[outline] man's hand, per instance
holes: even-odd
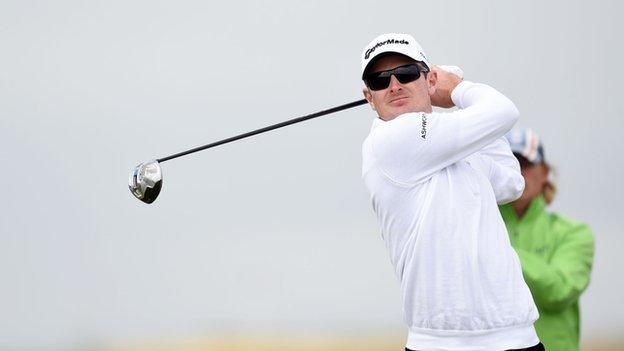
[[[445,108],[450,108],[455,106],[451,98],[451,94],[454,88],[461,82],[463,77],[458,76],[456,72],[463,76],[463,72],[458,67],[450,66],[432,66],[431,72],[437,75],[436,89],[434,94],[431,97],[431,102],[433,106]]]

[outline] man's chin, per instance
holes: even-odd
[[[405,104],[406,105],[401,106],[397,106],[390,109],[382,116],[382,119],[387,120],[391,120],[403,114],[415,112],[419,112],[416,109]]]

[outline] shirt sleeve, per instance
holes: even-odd
[[[589,283],[594,251],[594,243],[593,236],[588,226],[584,225],[577,225],[566,233],[563,242],[559,244],[549,262],[538,255],[522,249],[516,249],[521,262],[525,280],[531,291],[537,305],[546,310],[555,311],[562,310],[578,299]]]
[[[487,177],[492,187],[498,205],[505,204],[515,200],[521,196],[525,185],[524,179],[521,174],[519,162],[511,151],[508,141],[503,136],[469,157],[468,160],[472,165],[480,169]]]
[[[501,137],[513,127],[518,117],[518,112],[514,104],[506,97],[493,88],[486,85],[463,81],[452,91],[451,99],[460,110],[444,113],[409,113],[401,115],[392,120],[379,125],[375,130],[372,140],[372,149],[381,171],[392,180],[399,183],[413,184],[425,180],[436,172],[472,154]]]

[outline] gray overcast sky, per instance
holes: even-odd
[[[615,182],[624,178],[621,137],[623,109],[619,97],[622,78],[622,6],[615,1],[429,1],[425,2],[321,1],[221,1],[5,1],[0,2],[0,183],[4,185],[0,203],[0,349],[31,348],[59,348],[89,342],[252,330],[403,331],[399,290],[360,176],[360,146],[375,115],[365,106],[163,164],[164,188],[159,199],[150,207],[135,200],[126,189],[128,172],[135,164],[280,121],[361,98],[360,53],[363,46],[381,32],[413,33],[434,63],[460,65],[467,79],[491,84],[513,99],[522,113],[520,125],[536,128],[545,139],[547,156],[559,171],[560,193],[552,208],[591,225],[598,239],[593,282],[582,300],[584,337],[619,336],[624,328],[622,265],[622,187]]]

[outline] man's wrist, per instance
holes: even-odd
[[[467,81],[464,80],[455,86],[451,92],[451,99],[455,105],[459,108],[464,108],[463,97],[465,93],[474,83]]]

